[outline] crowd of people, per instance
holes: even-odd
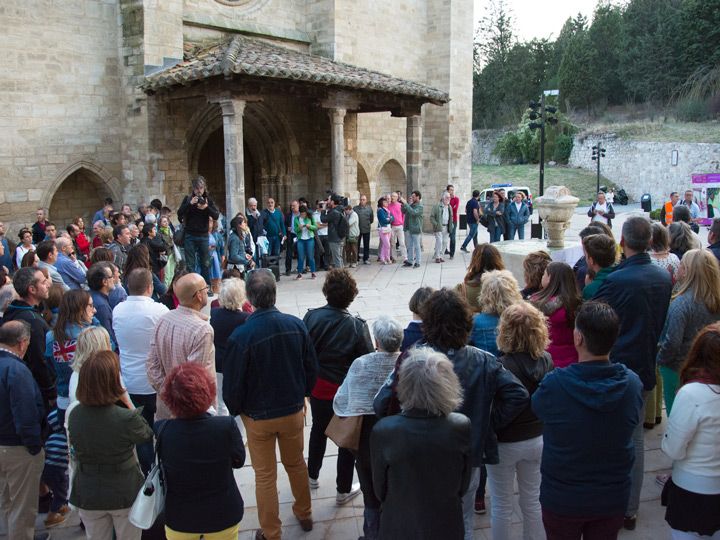
[[[162,463],[167,494],[160,532],[171,540],[213,536],[218,540],[236,538],[245,509],[233,472],[251,455],[259,524],[256,540],[281,538],[276,448],[291,485],[293,515],[304,532],[314,529],[311,493],[319,488],[328,437],[337,443],[335,502],[341,506],[363,494],[365,539],[473,538],[473,514],[486,512],[486,486],[490,497],[492,538],[511,539],[514,487],[517,482],[524,539],[616,538],[620,528],[636,529],[644,467],[643,432],[662,422],[663,401],[669,416],[661,448],[673,461],[672,474],[658,477],[673,539],[720,536],[720,312],[720,218],[713,221],[706,250],[674,215],[684,241],[674,243],[672,230],[641,217],[627,218],[616,242],[606,200],[591,207],[591,223],[581,233],[584,256],[573,268],[540,250],[525,258],[523,285],[505,268],[500,252],[491,242],[476,245],[464,280],[453,288],[419,288],[408,301],[413,320],[406,328],[385,315],[371,325],[347,310],[360,291],[346,266],[369,261],[369,224],[378,218],[381,263],[392,264],[397,243],[407,249],[405,266],[419,265],[423,210],[421,194],[383,196],[374,213],[363,196],[355,209],[336,194],[308,209],[307,201],[293,201],[287,217],[270,201],[261,212],[252,198],[246,211],[230,219],[231,233],[200,178],[177,211],[183,226],[175,226],[159,200],[130,214],[127,204],[116,214],[109,200],[93,219],[94,238],[87,238],[81,218],[59,234],[39,210],[34,226],[22,232],[15,253],[1,238],[7,259],[0,331],[0,489],[10,540],[34,538],[35,517],[41,512],[48,528],[62,524],[75,509],[90,540],[138,540],[143,532],[130,520],[130,510],[154,462]],[[322,303],[301,319],[278,311],[276,278],[262,257],[277,257],[281,246],[297,245],[299,278],[307,265],[314,276],[318,244],[328,256]],[[450,185],[430,214],[436,242],[435,261],[453,256],[457,201]],[[488,217],[493,240],[504,230],[501,193],[482,209],[471,204],[471,215]],[[312,417],[307,463],[303,454],[306,413]]]

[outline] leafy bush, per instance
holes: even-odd
[[[676,118],[681,121],[690,122],[700,122],[711,119],[710,118],[707,101],[703,99],[696,99],[688,98],[677,102],[675,109]]]
[[[508,132],[499,139],[493,152],[495,154],[500,158],[501,162],[514,164],[517,163],[523,163],[523,153],[520,147],[520,144],[518,136],[515,132]]]
[[[566,134],[561,134],[556,138],[553,156],[554,160],[559,163],[567,164],[573,147],[573,137]]]

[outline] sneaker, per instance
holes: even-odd
[[[363,263],[363,265],[370,265],[370,262],[368,260],[364,260]]]
[[[66,518],[64,515],[59,512],[49,512],[44,522],[45,527],[50,528],[58,525],[64,522]]]
[[[670,476],[669,474],[659,474],[661,475],[657,475],[655,480],[658,485],[662,487],[664,487],[667,481],[669,480]]]
[[[624,517],[623,528],[626,530],[635,530],[636,527],[637,515],[632,515],[634,516],[626,516]]]
[[[317,278],[315,277],[317,277],[315,273],[311,273],[311,279],[313,279],[313,280]]]
[[[403,268],[404,267],[412,267],[412,263],[411,263],[407,260],[402,263]]]
[[[440,258],[436,258],[435,261],[435,263],[441,263],[442,261],[442,259]]]
[[[419,268],[420,266],[420,264],[419,263],[415,263],[413,266],[413,268]]]
[[[353,263],[351,265],[350,263],[350,268],[356,268],[357,266],[357,264]]]
[[[467,249],[465,247],[461,247],[460,250],[461,251],[465,253],[469,253]]]
[[[296,275],[295,280],[299,280],[302,279],[303,275],[299,273],[299,274]]]
[[[309,477],[309,483],[310,489],[318,489],[319,487],[319,480],[311,477]]]
[[[57,511],[64,516],[68,514],[71,511],[68,505],[64,505]]]
[[[486,514],[486,506],[484,497],[482,498],[476,498],[474,505],[474,512],[477,514]]]
[[[445,259],[441,257],[440,259],[440,263],[444,263],[445,261]]]
[[[345,504],[360,494],[361,491],[359,483],[354,483],[351,488],[351,491],[347,493],[343,493],[337,492],[336,497],[336,505],[343,505]]]

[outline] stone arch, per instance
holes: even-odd
[[[84,217],[86,226],[90,226],[89,222],[95,212],[102,206],[104,198],[110,197],[118,204],[122,204],[122,191],[118,180],[102,167],[87,161],[78,161],[65,169],[57,176],[49,188],[45,191],[40,203],[40,207],[48,209],[49,218],[60,228],[64,228],[76,216]]]
[[[378,173],[376,183],[376,194],[379,198],[381,194],[393,191],[401,191],[404,193],[406,189],[406,176],[405,171],[401,164],[395,159],[390,159],[383,164]]]
[[[370,184],[368,176],[365,168],[362,163],[358,159],[357,164],[357,190],[360,195],[366,195],[369,201],[372,201],[374,197],[374,193],[372,193]]]
[[[300,160],[299,147],[287,120],[282,115],[264,103],[254,102],[246,104],[243,116],[244,159],[245,165],[245,193],[247,198],[254,196],[259,199],[272,196],[282,204],[285,191],[281,185],[298,169]],[[208,180],[209,187],[220,205],[224,204],[224,162],[223,121],[220,107],[215,104],[209,104],[194,115],[190,123],[192,127],[188,133],[188,164],[190,175],[204,174]]]

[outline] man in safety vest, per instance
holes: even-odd
[[[669,226],[673,221],[673,211],[680,198],[679,193],[677,192],[671,192],[670,196],[670,200],[665,203],[663,207],[660,217],[661,221],[664,225]]]

